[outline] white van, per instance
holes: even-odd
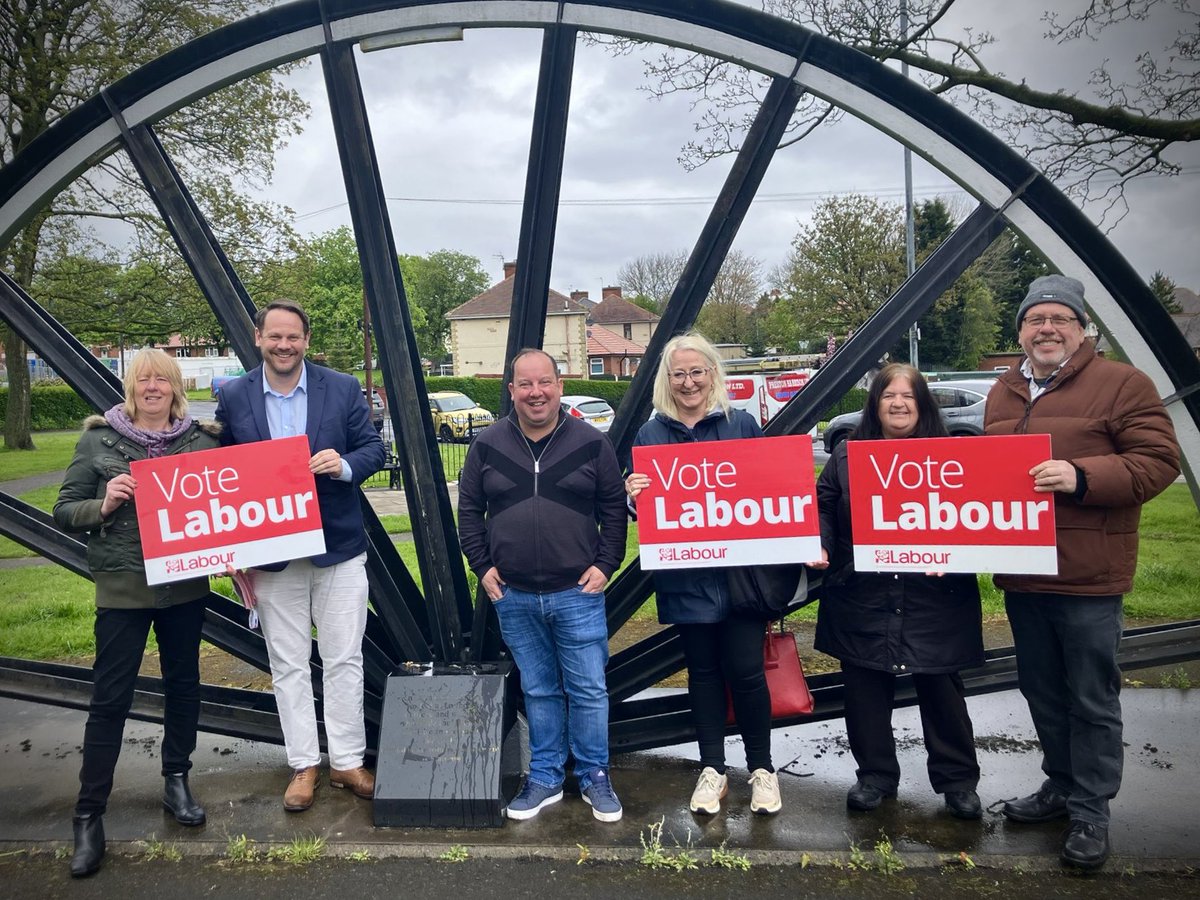
[[[731,405],[735,408],[746,410],[764,427],[783,407],[790,399],[802,389],[815,371],[810,369],[777,373],[761,373],[728,375],[725,382]],[[815,436],[815,428],[809,433]]]

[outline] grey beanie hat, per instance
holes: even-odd
[[[1031,284],[1026,295],[1017,312],[1016,319],[1016,327],[1019,332],[1026,312],[1033,306],[1046,302],[1058,303],[1069,307],[1079,318],[1081,325],[1086,326],[1089,320],[1084,306],[1084,285],[1078,280],[1064,275],[1049,275],[1035,279]]]

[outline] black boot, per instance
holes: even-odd
[[[177,822],[186,826],[200,826],[206,822],[206,811],[194,800],[189,788],[186,773],[165,776],[163,807],[174,816]]]
[[[101,813],[86,814],[73,817],[74,853],[70,862],[70,873],[72,877],[80,878],[92,875],[100,868],[101,861],[105,853],[105,838]]]

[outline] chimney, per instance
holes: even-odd
[[[505,261],[503,264],[504,274],[504,278],[507,279],[514,276],[517,268],[517,260]]]
[[[588,300],[588,291],[571,291],[570,295],[570,299],[577,302]]]
[[[618,298],[622,298],[622,288],[619,286],[608,286],[602,288],[602,299],[614,295]]]

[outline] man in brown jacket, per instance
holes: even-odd
[[[1043,751],[1044,784],[1035,794],[1005,803],[1004,814],[1011,822],[1036,823],[1069,817],[1061,857],[1064,863],[1086,869],[1100,868],[1108,857],[1109,802],[1120,786],[1123,762],[1120,674],[1116,659],[1123,626],[1122,598],[1133,586],[1141,505],[1165,489],[1179,474],[1179,451],[1171,421],[1151,380],[1133,367],[1098,357],[1083,333],[1087,324],[1082,282],[1053,274],[1034,280],[1017,314],[1018,338],[1026,357],[1000,377],[989,394],[985,414],[986,434],[1043,433],[1051,435],[1053,456],[1031,469],[1036,491],[1054,493],[1058,558],[1057,576],[995,576],[996,585],[1003,590],[1017,655],[1019,686],[1029,706]]]

